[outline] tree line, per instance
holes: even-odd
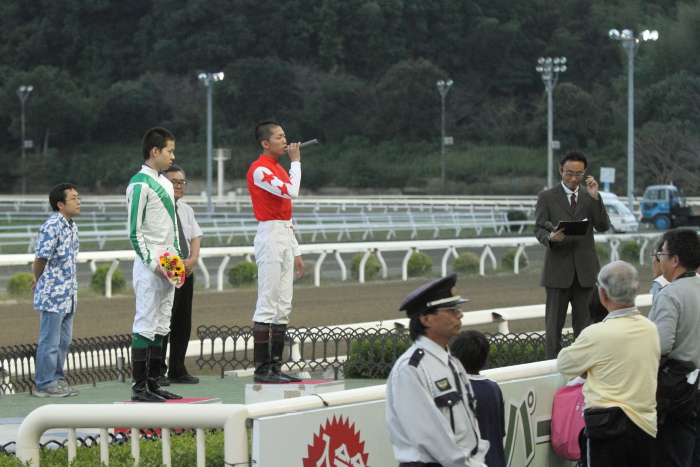
[[[564,150],[577,147],[589,155],[594,175],[601,166],[617,167],[617,186],[624,193],[627,139],[627,56],[618,42],[608,39],[608,29],[659,30],[659,41],[641,44],[635,58],[636,185],[640,194],[646,184],[674,182],[693,195],[699,191],[700,62],[694,59],[700,39],[700,3],[671,0],[536,0],[515,3],[503,0],[343,0],[166,0],[4,0],[0,5],[0,132],[1,192],[17,191],[22,175],[49,184],[67,179],[96,192],[119,191],[140,164],[139,144],[144,130],[157,125],[170,129],[178,139],[177,152],[190,177],[204,177],[206,138],[206,89],[197,78],[199,73],[224,71],[226,79],[213,84],[214,146],[232,148],[233,160],[227,166],[227,178],[242,178],[257,152],[251,133],[256,122],[267,119],[279,121],[292,140],[321,139],[303,173],[307,188],[386,188],[418,192],[471,193],[514,190],[534,194],[546,180],[547,97],[535,67],[538,56],[567,56],[567,67],[554,90],[554,136]],[[439,182],[441,101],[434,83],[447,77],[455,81],[446,98],[446,132],[456,140],[448,150],[447,183]],[[25,168],[20,165],[20,103],[14,91],[21,85],[34,86],[25,104],[26,137],[34,142]]]

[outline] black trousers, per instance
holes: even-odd
[[[584,429],[579,439],[579,443],[582,455],[581,460],[584,467],[590,466],[595,467],[654,467],[656,463],[656,440],[628,419],[628,428],[624,434],[607,439],[597,440],[588,440],[584,434]]]
[[[546,288],[546,333],[545,338],[547,359],[555,359],[562,347],[561,342],[561,335],[566,319],[568,304],[572,303],[572,324],[574,336],[577,337],[584,328],[589,324],[588,299],[593,288],[589,287],[582,287],[579,283],[577,276],[575,274],[572,286],[568,288]]]
[[[165,375],[167,371],[169,377],[180,377],[188,374],[185,364],[185,358],[190,338],[192,321],[192,308],[195,273],[185,279],[186,280],[182,287],[176,289],[174,297],[169,335],[164,337],[162,351],[161,369],[160,374]],[[165,362],[168,345],[170,343],[170,357],[167,366]]]

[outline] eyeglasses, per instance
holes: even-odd
[[[582,178],[585,174],[585,172],[580,172],[564,171],[563,174],[565,177],[572,178],[570,177]]]
[[[173,187],[174,186],[183,186],[183,187],[188,183],[185,181],[180,181],[172,180]]]
[[[71,201],[75,201],[80,202],[81,200],[81,198],[79,197],[74,197],[76,198],[72,198],[66,199],[66,202]]]
[[[653,255],[655,255],[658,261],[661,261],[661,257],[664,256],[676,256],[672,254],[667,253],[657,252]]]
[[[440,308],[437,310],[435,311],[445,311],[449,312],[453,314],[457,314],[462,312],[462,307],[460,306],[455,306],[457,307],[445,308]]]

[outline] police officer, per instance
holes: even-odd
[[[466,372],[460,362],[450,354],[447,346],[450,340],[460,332],[462,314],[460,305],[468,301],[456,294],[455,287],[457,276],[453,274],[420,287],[409,295],[400,306],[400,311],[405,311],[410,319],[409,330],[414,343],[396,362],[388,379],[386,393],[386,421],[395,456],[401,467],[427,466],[432,467],[485,466],[484,461],[489,442],[481,439],[475,414],[475,402]]]

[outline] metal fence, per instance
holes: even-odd
[[[285,357],[288,371],[309,373],[331,379],[354,378],[386,378],[396,360],[412,343],[407,329],[328,327],[289,328],[287,334],[287,353]],[[121,335],[74,339],[70,346],[66,364],[66,377],[70,385],[119,380],[123,381],[131,377],[130,351],[132,335]],[[254,366],[252,326],[201,326],[196,331],[201,346],[196,364],[200,369],[217,370],[223,378],[225,371],[250,369]],[[540,333],[501,334],[485,334],[491,343],[488,369],[545,360],[544,337]],[[36,343],[0,347],[0,359],[3,375],[0,392],[5,393],[35,391],[33,370],[36,353]]]
[[[66,360],[66,378],[69,384],[83,384],[119,380],[124,380],[131,377],[130,351],[132,339],[131,333],[121,335],[72,339]],[[30,392],[35,390],[34,373],[37,344],[23,344],[0,347],[0,370],[2,377],[0,384],[0,393]]]

